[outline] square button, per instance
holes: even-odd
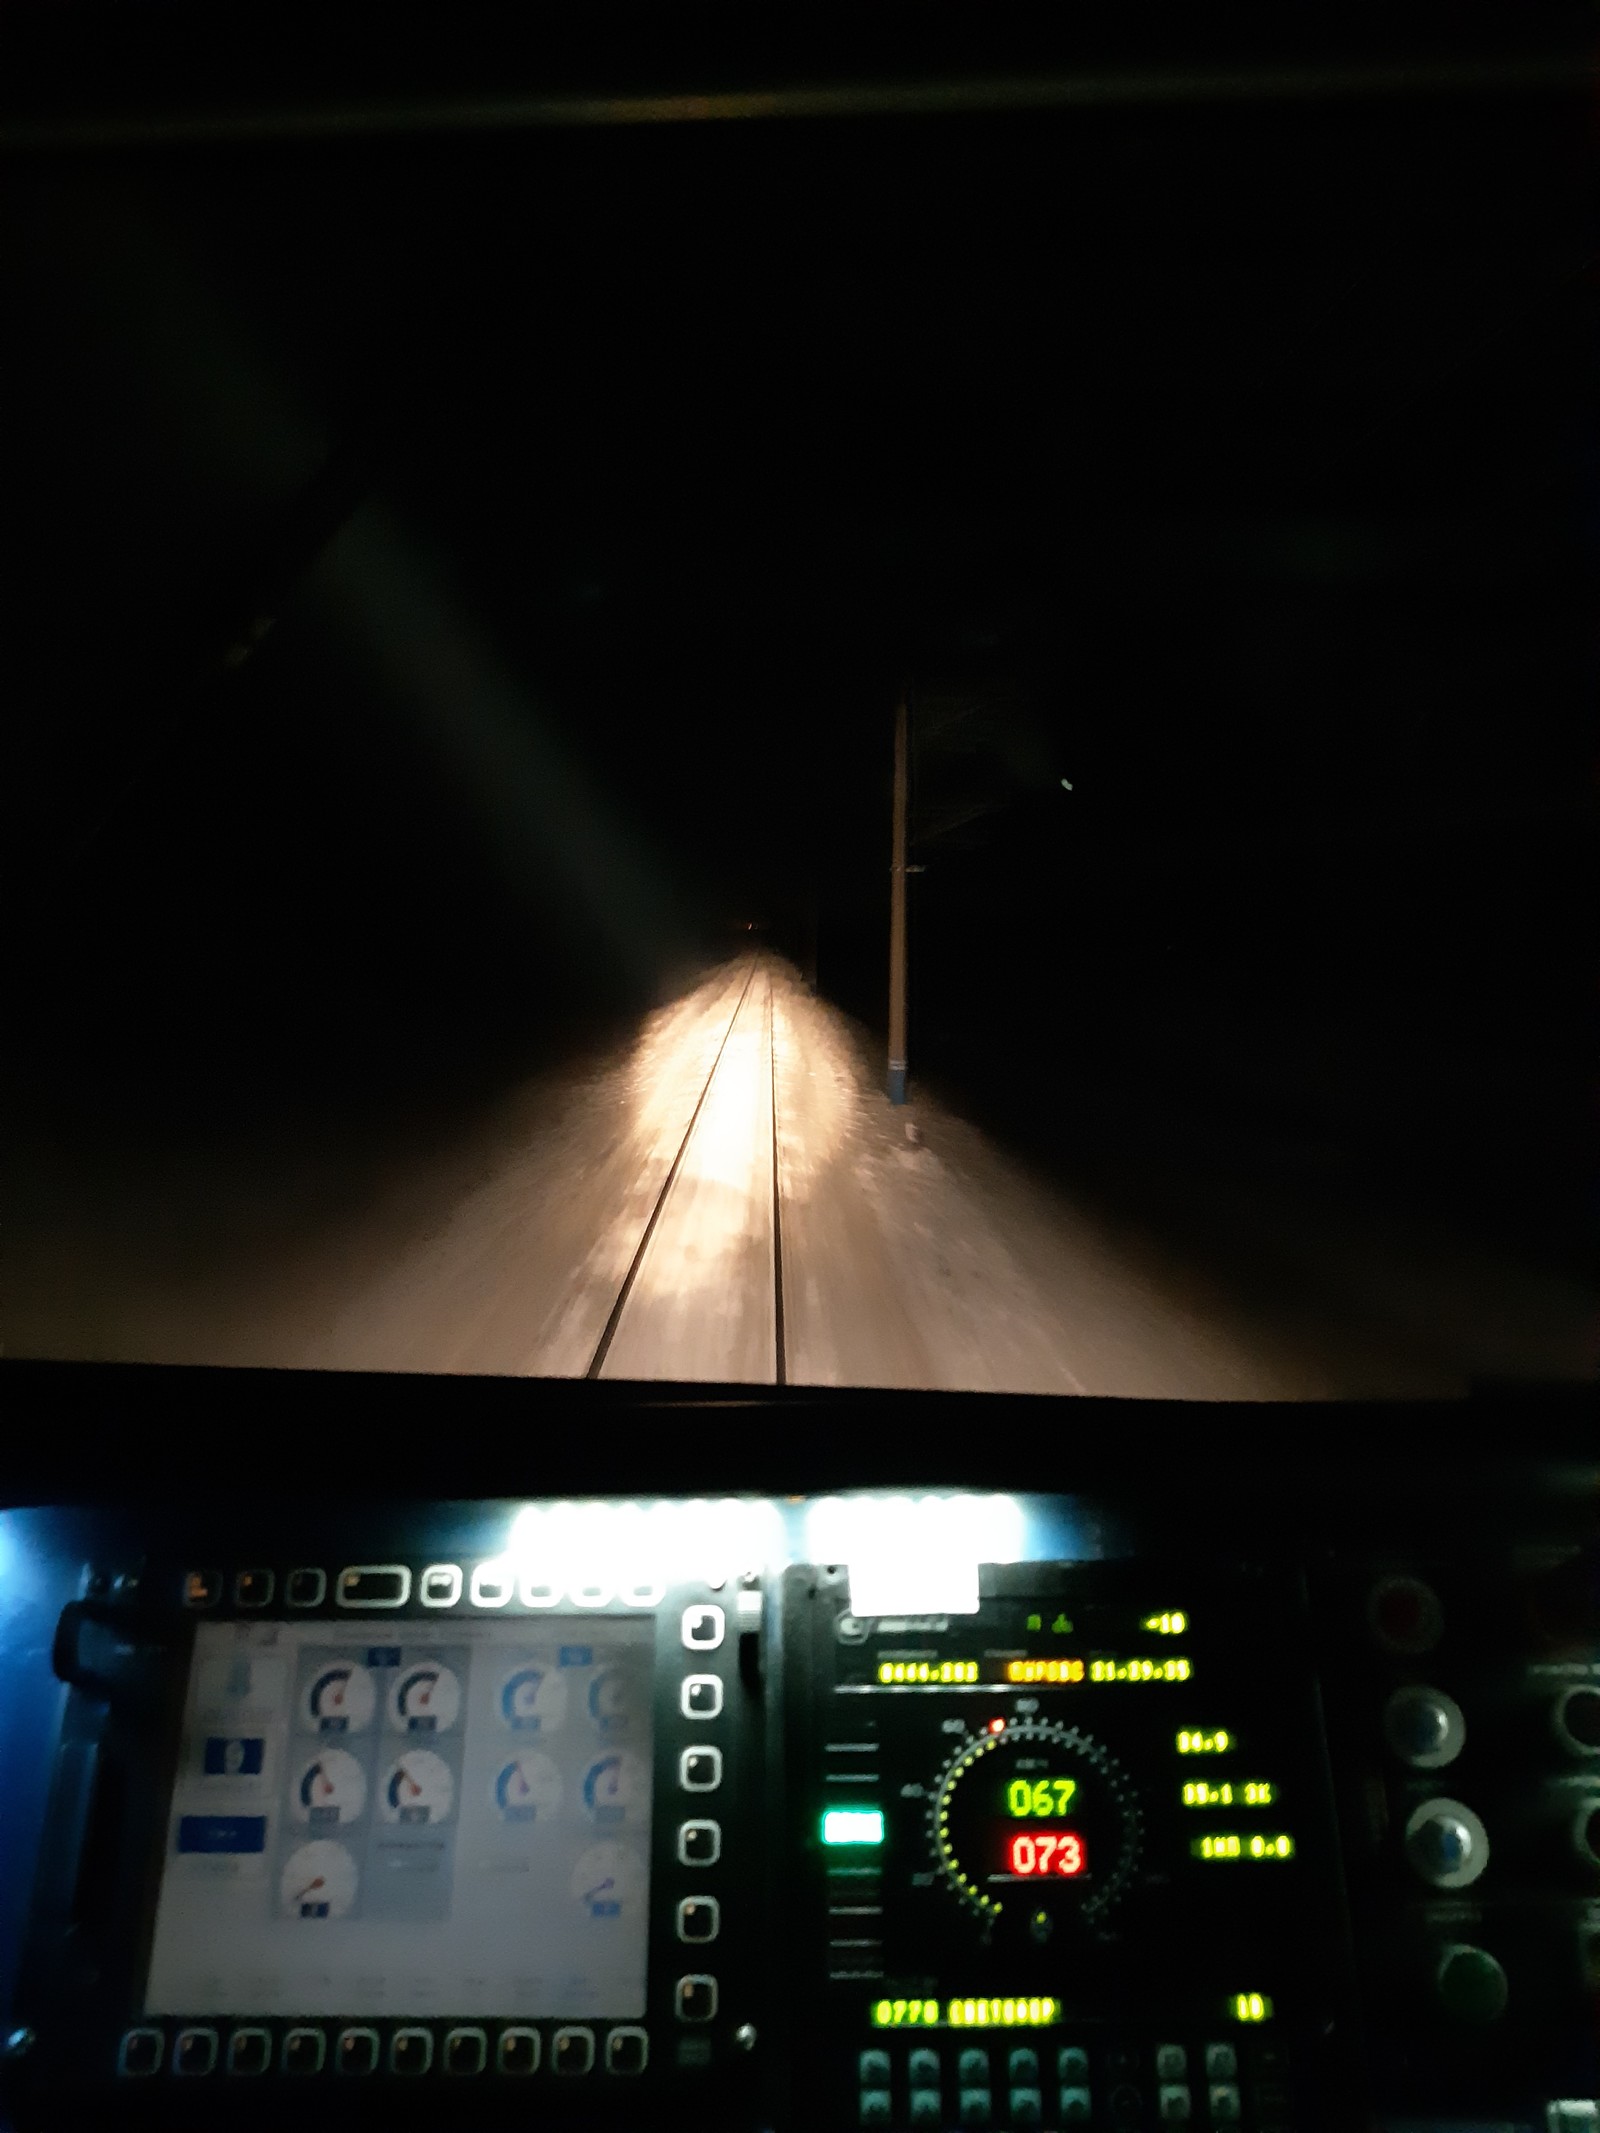
[[[223,1590],[223,1577],[219,1570],[193,1569],[186,1574],[184,1582],[184,1604],[190,1608],[203,1609],[215,1606],[220,1600]]]
[[[335,2057],[335,2070],[338,2075],[357,2077],[372,2075],[378,2066],[379,2040],[376,2032],[369,2028],[350,2028],[341,2032],[337,2042]]]
[[[1133,2047],[1124,2044],[1110,2046],[1106,2056],[1108,2076],[1114,2080],[1132,2080],[1139,2073],[1140,2055]]]
[[[613,2028],[608,2034],[606,2042],[606,2065],[608,2073],[621,2076],[637,2076],[645,2070],[648,2060],[648,2035],[644,2029],[636,2027]]]
[[[446,2037],[444,2051],[444,2071],[448,2076],[467,2077],[483,2073],[487,2060],[487,2039],[484,2031],[474,2026],[451,2030]]]
[[[702,1745],[684,1750],[680,1757],[680,1785],[683,1790],[691,1792],[707,1792],[717,1789],[722,1781],[722,1750],[716,1746]]]
[[[958,2121],[961,2127],[969,2129],[979,2129],[989,2127],[992,2119],[992,2103],[991,2092],[987,2087],[979,2088],[964,2088],[960,2091],[958,2107]]]
[[[1292,2097],[1287,2087],[1277,2082],[1256,2085],[1253,2089],[1251,2098],[1253,2110],[1258,2117],[1264,2119],[1285,2118],[1290,2114],[1292,2107]]]
[[[431,2031],[418,2027],[405,2027],[395,2031],[390,2044],[389,2059],[390,2069],[395,2075],[415,2078],[426,2074],[432,2065],[433,2045]]]
[[[958,2079],[961,2087],[987,2087],[989,2083],[989,2063],[987,2050],[979,2048],[967,2048],[960,2052],[958,2060]]]
[[[1186,2084],[1168,2084],[1160,2085],[1157,2097],[1157,2119],[1161,2125],[1188,2124],[1192,2117],[1192,2092]]]
[[[591,2071],[594,2063],[594,2033],[587,2027],[574,2025],[557,2029],[552,2040],[552,2064],[556,2074],[566,2076],[581,2076]]]
[[[720,1928],[720,1904],[714,1896],[696,1896],[682,1899],[677,1908],[677,1937],[682,1943],[708,1943],[717,1938]]]
[[[721,1680],[717,1675],[697,1674],[685,1677],[680,1689],[680,1708],[683,1716],[694,1719],[713,1719],[721,1715],[724,1705],[724,1688]]]
[[[911,2089],[909,2099],[909,2118],[912,2126],[941,2126],[943,2121],[942,2092],[936,2087],[920,2088]]]
[[[1037,2051],[1028,2047],[1017,2047],[1008,2054],[1008,2079],[1013,2086],[1036,2087],[1039,2081],[1039,2064]]]
[[[234,2031],[230,2039],[226,2063],[228,2075],[255,2076],[265,2073],[271,2059],[271,2037],[265,2028],[245,2027]]]
[[[721,1847],[720,1824],[713,1820],[690,1820],[679,1827],[677,1851],[680,1863],[693,1866],[705,1866],[715,1864],[720,1857]]]
[[[180,2031],[175,2042],[172,2061],[173,2073],[182,2076],[201,2076],[211,2074],[217,2059],[217,2034],[209,2028],[191,2028]]]
[[[296,1567],[289,1572],[286,1580],[285,1597],[288,1605],[295,1608],[308,1608],[321,1605],[326,1593],[326,1571],[316,1567]]]
[[[716,1979],[708,1974],[691,1974],[680,1978],[677,1985],[676,1999],[678,2018],[686,2022],[707,2022],[714,2018],[718,2003],[718,1991]]]
[[[1242,2119],[1242,2098],[1237,2083],[1213,2083],[1209,2090],[1208,2100],[1210,2115],[1214,2124],[1228,2125],[1241,2123]]]
[[[238,1571],[234,1581],[234,1598],[240,1608],[258,1609],[266,1607],[271,1601],[275,1587],[274,1573],[269,1569],[256,1568]]]
[[[1011,2087],[1009,2094],[1009,2106],[1010,2122],[1013,2127],[1028,2129],[1037,2128],[1042,2124],[1042,2094],[1036,2087]]]
[[[870,2049],[861,2052],[858,2057],[858,2084],[864,2088],[888,2088],[890,2081],[890,2060],[887,2051],[880,2049]]]
[[[325,2058],[325,2038],[320,2028],[294,2027],[287,2031],[283,2041],[281,2063],[283,2072],[287,2075],[306,2077],[321,2074]]]
[[[1238,2071],[1237,2052],[1232,2043],[1218,2042],[1207,2045],[1205,2053],[1205,2070],[1208,2080],[1229,2081],[1236,2079]]]
[[[540,2038],[538,2030],[527,2027],[511,2027],[501,2032],[497,2049],[497,2066],[500,2073],[510,2076],[527,2076],[537,2071],[540,2057]]]
[[[462,1568],[455,1564],[435,1564],[424,1569],[420,1582],[420,1597],[423,1605],[432,1608],[451,1607],[459,1603],[463,1581]]]
[[[1058,2053],[1057,2072],[1059,2081],[1066,2084],[1086,2085],[1089,2078],[1089,2060],[1087,2051],[1084,2047],[1071,2046],[1060,2048]]]
[[[1187,2071],[1187,2053],[1182,2045],[1170,2043],[1157,2046],[1155,2054],[1155,2070],[1159,2081],[1176,2082],[1183,2080]]]
[[[941,2078],[940,2058],[937,2050],[920,2046],[910,2052],[907,2065],[908,2077],[913,2088],[938,2088]]]
[[[892,2096],[888,2088],[878,2089],[864,2089],[859,2092],[858,2121],[862,2127],[887,2126],[892,2120]]]
[[[1144,2124],[1143,2099],[1140,2091],[1133,2083],[1123,2082],[1112,2089],[1106,2099],[1110,2126],[1136,2128]]]
[[[1091,2119],[1092,2099],[1089,2087],[1079,2084],[1061,2086],[1059,2093],[1059,2114],[1064,2125],[1088,2124]]]
[[[161,2030],[147,2027],[131,2029],[123,2036],[119,2052],[118,2069],[123,2076],[142,2077],[154,2075],[160,2068],[164,2053],[164,2037]]]
[[[683,1644],[687,1649],[708,1651],[720,1648],[725,1636],[725,1616],[722,1607],[710,1604],[702,1604],[688,1607],[683,1613],[681,1631]]]

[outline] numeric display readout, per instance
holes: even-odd
[[[1005,1853],[1007,1871],[1020,1877],[1074,1876],[1084,1872],[1088,1863],[1081,1836],[1070,1830],[1048,1831],[1016,1831],[1006,1840]]]
[[[990,1656],[981,1661],[909,1656],[879,1659],[875,1672],[876,1686],[888,1688],[960,1688],[983,1684],[1015,1687],[1126,1683],[1184,1683],[1193,1677],[1189,1658],[1176,1654],[1162,1657]]]

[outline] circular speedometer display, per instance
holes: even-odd
[[[1134,1786],[1120,1763],[1092,1736],[1075,1727],[1025,1719],[965,1741],[943,1771],[932,1805],[933,1839],[941,1868],[959,1898],[972,1909],[993,1919],[1016,1910],[1035,1921],[1074,1914],[1093,1922],[1123,1893],[1137,1865],[1143,1823]]]

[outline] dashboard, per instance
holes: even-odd
[[[16,2127],[403,2122],[913,2129],[1236,2126],[1255,2133],[1593,2126],[1600,2087],[1600,1450],[1587,1397],[1503,1392],[1462,1406],[1242,1408],[814,1392],[655,1394],[636,1387],[7,1364],[3,1381],[19,1447],[0,1519],[2,2105]],[[268,1445],[305,1448],[293,1483]]]

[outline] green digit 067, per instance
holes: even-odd
[[[1032,1781],[1018,1777],[1008,1785],[1006,1797],[1007,1810],[1014,1817],[1049,1818],[1066,1814],[1077,1789],[1076,1780],[1068,1777],[1046,1778]]]

